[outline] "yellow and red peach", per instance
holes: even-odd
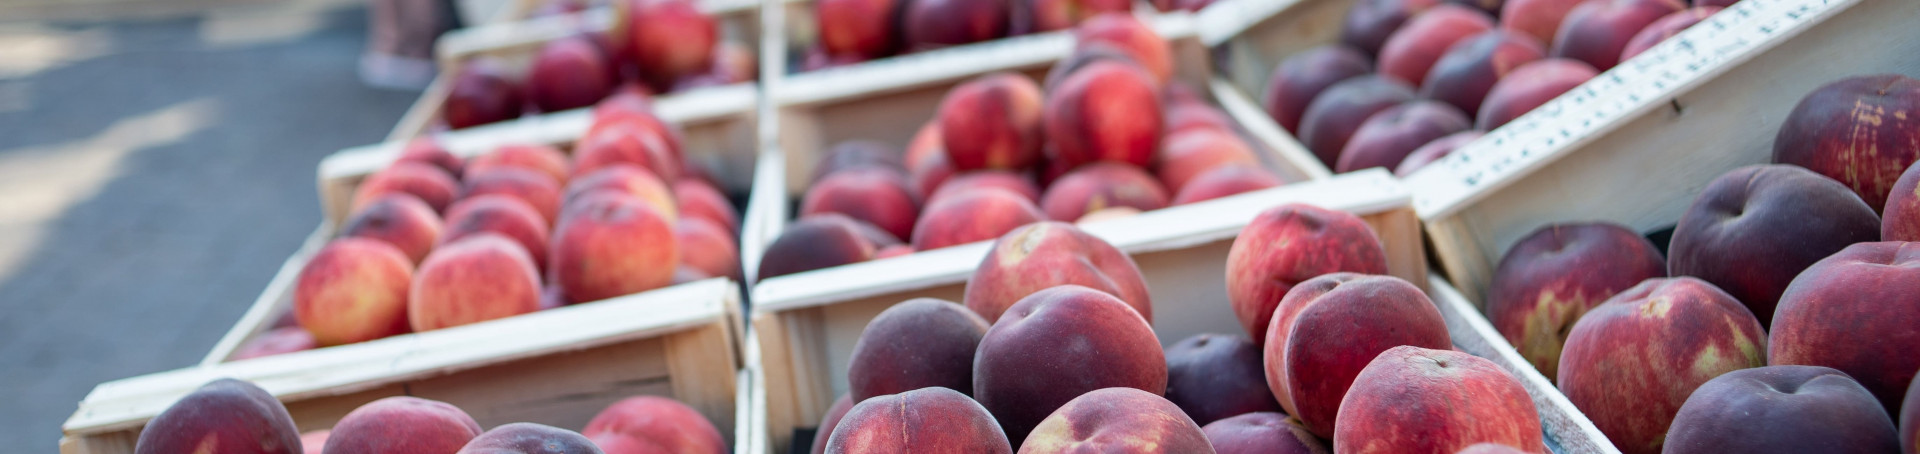
[[[549,225],[557,219],[561,210],[562,198],[561,187],[543,174],[534,171],[517,168],[506,167],[470,171],[462,187],[459,198],[446,210],[451,221],[452,206],[458,206],[463,201],[489,195],[497,195],[515,199],[533,210],[541,224]]]
[[[1275,308],[1296,284],[1322,275],[1345,271],[1367,274],[1385,274],[1387,270],[1384,248],[1371,228],[1363,220],[1351,214],[1302,204],[1290,204],[1260,212],[1239,234],[1229,252],[1226,281],[1228,298],[1236,317],[1251,338],[1266,342],[1268,326]]]
[[[1018,170],[1032,166],[1039,158],[1042,139],[1043,96],[1039,87],[1028,76],[1012,73],[994,73],[961,84],[948,93],[939,106],[936,120],[941,145],[949,162],[955,170],[1001,169]],[[914,4],[925,3],[932,0],[922,0]]]
[[[1131,258],[1110,244],[1069,224],[1058,222],[1037,222],[1019,227],[998,238],[967,282],[964,300],[967,307],[990,323],[996,322],[1012,306],[1029,295],[1051,287],[1070,284],[1084,286],[1110,294],[1125,302],[1150,323],[1152,319],[1152,304],[1143,276]]]
[[[379,196],[396,192],[411,194],[423,201],[437,213],[442,212],[452,203],[458,190],[458,184],[452,176],[435,166],[416,162],[398,162],[369,176],[359,184],[350,204],[351,211],[358,211]]]
[[[1212,129],[1199,129],[1170,135],[1166,137],[1164,146],[1156,157],[1153,169],[1167,191],[1177,193],[1196,177],[1214,169],[1225,166],[1259,167],[1260,162],[1247,142],[1231,132]]]
[[[465,166],[466,171],[471,174],[499,168],[521,168],[538,172],[551,177],[556,185],[565,184],[571,172],[567,156],[560,150],[551,146],[527,144],[503,145],[489,153],[476,157],[467,162]]]
[[[989,187],[982,187],[965,190],[943,198],[925,208],[916,222],[910,245],[916,250],[929,250],[987,240],[996,238],[1020,226],[1045,220],[1047,216],[1023,196],[1004,189]]]
[[[295,284],[293,313],[300,326],[310,333],[318,345],[327,346],[367,341],[408,332],[407,311],[409,286],[415,271],[412,262],[397,249],[381,241],[359,238],[340,238],[327,243],[302,268]]]
[[[441,238],[441,245],[455,242],[473,235],[484,233],[492,233],[506,236],[522,247],[529,255],[536,270],[545,270],[549,232],[546,221],[536,211],[521,200],[502,195],[482,195],[477,197],[464,199],[449,208],[445,233]]]
[[[623,399],[607,407],[590,420],[580,434],[594,440],[610,434],[653,444],[665,450],[659,452],[686,454],[720,454],[727,452],[725,441],[718,429],[702,414],[685,404],[670,398],[655,396],[639,396]]]
[[[532,312],[539,309],[541,288],[538,274],[528,253],[510,238],[493,233],[481,233],[438,247],[419,267],[409,288],[406,312],[410,327],[417,332],[469,324]]]
[[[1114,162],[1101,162],[1079,167],[1063,176],[1047,189],[1041,200],[1040,206],[1050,220],[1073,222],[1089,213],[1115,207],[1125,207],[1143,211],[1149,211],[1166,207],[1170,198],[1159,182],[1140,168],[1132,165]]]
[[[382,241],[397,248],[407,256],[410,262],[416,264],[423,260],[439,239],[443,231],[443,225],[440,216],[427,204],[411,194],[396,192],[375,197],[348,218],[341,229],[339,236],[345,238],[364,238]]]
[[[1150,74],[1137,65],[1113,59],[1102,59],[1090,63],[1066,76],[1045,98],[1044,121],[1046,137],[1052,147],[1052,158],[1069,168],[1097,161],[1113,161],[1147,167],[1160,142],[1163,124],[1159,87]],[[943,127],[947,134],[950,150],[957,130]]]
[[[1279,303],[1268,326],[1263,349],[1266,382],[1279,404],[1317,435],[1331,439],[1345,429],[1341,425],[1350,419],[1343,414],[1343,399],[1351,394],[1349,390],[1374,358],[1395,347],[1408,346],[1432,349],[1451,348],[1448,330],[1436,306],[1418,287],[1396,277],[1342,272],[1318,276],[1295,285]]]
[[[851,408],[832,431],[824,452],[834,454],[878,453],[883,452],[961,452],[991,454],[1012,454],[1012,447],[1006,435],[985,408],[965,395],[944,387],[930,387],[897,394],[880,396],[860,402]]]
[[[567,300],[575,303],[593,301],[660,288],[670,284],[681,253],[673,231],[673,221],[641,200],[627,195],[603,191],[587,193],[574,200],[554,231],[549,250],[552,281],[560,286]]]
[[[1774,143],[1773,160],[1778,163],[1799,165],[1843,183],[1877,212],[1885,206],[1888,195],[1903,172],[1920,158],[1920,81],[1896,73],[1846,78],[1826,84],[1802,98],[1780,127]]]
[[[708,276],[715,277],[729,277],[736,280],[741,279],[738,248],[730,231],[706,219],[689,217],[680,219],[675,223],[675,241],[679,244],[681,265],[690,267]]]
[[[1381,353],[1356,376],[1343,401],[1332,443],[1343,451],[1361,454],[1419,452],[1450,453],[1482,443],[1496,443],[1535,453],[1546,453],[1541,421],[1528,393],[1519,381],[1491,361],[1442,347],[1438,350],[1402,345]]]
[[[1653,243],[1621,225],[1598,222],[1546,225],[1522,238],[1504,254],[1492,276],[1485,307],[1488,319],[1511,345],[1549,380],[1555,379],[1566,333],[1586,312],[1617,294],[1646,280],[1666,276],[1666,265],[1661,253]]]
[[[363,405],[349,412],[334,425],[328,437],[325,452],[335,454],[397,452],[428,453],[450,453],[458,451],[483,432],[480,425],[464,411],[448,403],[407,396],[396,396],[379,399]]]

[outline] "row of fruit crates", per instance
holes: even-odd
[[[758,80],[692,88],[653,97],[653,113],[679,129],[687,168],[700,168],[745,214],[736,231],[736,279],[691,280],[635,294],[463,326],[258,358],[237,359],[288,323],[299,273],[352,215],[359,187],[427,136],[459,158],[486,156],[504,145],[527,144],[573,149],[601,119],[585,107],[454,129],[444,122],[449,95],[469,59],[500,61],[510,78],[526,72],[544,45],[582,33],[621,29],[623,11],[598,9],[476,28],[450,35],[440,46],[446,71],[385,143],[341,151],[321,163],[319,186],[327,220],[290,260],[242,320],[198,367],[101,384],[64,426],[63,453],[131,452],[145,422],[202,383],[223,376],[253,381],[285,404],[303,430],[326,429],[362,403],[403,394],[445,401],[467,410],[486,427],[523,420],[579,430],[600,407],[632,395],[664,395],[686,402],[727,434],[734,453],[806,452],[838,398],[851,390],[849,372],[863,333],[884,310],[914,298],[967,301],[971,277],[993,253],[995,234],[949,247],[919,247],[916,233],[845,242],[865,249],[833,262],[795,267],[767,262],[788,234],[807,246],[837,246],[800,220],[822,175],[856,153],[839,149],[860,140],[917,172],[912,152],[955,89],[996,74],[1015,74],[1038,83],[1063,64],[1085,65],[1071,31],[1040,32],[859,62],[821,61],[813,1],[766,1],[756,4],[703,3],[701,8],[720,20],[725,40],[754,44]],[[1189,203],[1150,203],[1078,222],[1079,229],[1123,252],[1137,267],[1152,302],[1151,333],[1163,347],[1202,333],[1242,335],[1229,301],[1231,250],[1262,212],[1297,203],[1349,214],[1365,222],[1384,251],[1385,273],[1414,286],[1435,304],[1451,348],[1489,361],[1518,385],[1537,418],[1543,449],[1564,453],[1624,452],[1544,374],[1485,315],[1496,266],[1523,238],[1552,223],[1609,222],[1645,234],[1674,226],[1712,180],[1735,168],[1769,162],[1776,129],[1800,99],[1829,81],[1868,73],[1920,74],[1920,33],[1904,26],[1920,18],[1920,3],[1878,0],[1743,0],[1557,96],[1419,170],[1398,175],[1376,169],[1342,173],[1269,113],[1267,85],[1289,58],[1341,40],[1342,20],[1354,8],[1394,2],[1221,0],[1193,13],[1157,13],[1136,5],[1141,20],[1168,43],[1172,81],[1187,87],[1187,101],[1226,120],[1222,132],[1250,152],[1255,166],[1280,186]]]

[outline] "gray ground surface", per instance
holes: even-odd
[[[317,161],[334,150],[380,140],[418,93],[369,89],[358,82],[354,69],[366,36],[364,8],[351,5],[280,6],[194,17],[98,23],[0,24],[0,445],[10,452],[54,452],[61,424],[95,383],[187,366],[201,358],[236,320],[319,219],[314,179]]]

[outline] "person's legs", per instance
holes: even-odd
[[[434,76],[434,45],[438,37],[456,25],[457,20],[451,0],[370,0],[368,48],[361,59],[360,72],[362,81],[372,86],[405,89],[420,89],[430,83]]]

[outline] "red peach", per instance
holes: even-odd
[[[527,97],[540,111],[555,112],[590,106],[609,95],[618,83],[616,71],[611,60],[599,46],[582,34],[549,41],[540,47],[534,57],[527,81]]]
[[[1143,211],[1149,211],[1166,207],[1169,202],[1169,197],[1158,181],[1136,166],[1116,162],[1100,162],[1080,167],[1062,177],[1046,190],[1040,205],[1049,219],[1067,222],[1076,221],[1086,214],[1112,207],[1128,207]]]
[[[491,233],[482,233],[438,247],[422,264],[415,274],[408,293],[406,313],[412,330],[421,332],[512,316],[538,310],[540,297],[540,281],[531,258],[523,248],[506,237]]]
[[[393,162],[415,162],[427,164],[440,168],[456,179],[462,177],[464,164],[462,159],[454,155],[444,147],[435,136],[423,136],[408,142]]]
[[[511,198],[523,203],[535,213],[540,223],[544,225],[556,220],[561,210],[562,196],[559,185],[544,175],[533,171],[517,168],[496,168],[491,170],[470,172],[463,184],[459,200],[452,205],[457,206],[463,201],[490,195],[496,195]],[[448,219],[452,218],[452,208],[448,207]],[[530,252],[537,252],[530,248]]]
[[[382,195],[374,198],[347,219],[340,232],[339,237],[365,238],[382,241],[397,248],[407,256],[410,262],[416,264],[423,260],[442,235],[443,227],[442,220],[427,204],[411,194],[395,192]]]
[[[1427,74],[1437,60],[1449,50],[1454,44],[1493,28],[1494,20],[1484,12],[1456,4],[1446,3],[1430,8],[1412,17],[1405,25],[1390,36],[1379,52],[1377,66],[1380,73],[1411,84],[1419,84],[1426,80]]]
[[[1063,1],[1087,9],[1096,14],[1083,13],[1084,22],[1080,22],[1073,30],[1076,52],[1096,46],[1104,46],[1121,52],[1149,73],[1162,85],[1172,80],[1173,74],[1172,50],[1170,44],[1149,26],[1128,12],[1132,3],[1109,0],[1033,0],[1037,2],[1052,1]],[[1047,21],[1041,20],[1041,30],[1048,30]]]
[[[824,213],[839,213],[874,225],[897,237],[911,235],[920,207],[904,174],[893,168],[869,166],[846,169],[828,175],[806,191],[799,210],[799,216],[803,218]]]
[[[1566,14],[1552,42],[1550,55],[1555,58],[1567,58],[1585,62],[1600,72],[1615,67],[1633,36],[1664,16],[1683,10],[1688,6],[1680,0],[1593,0],[1578,5]]]
[[[1178,192],[1172,201],[1172,205],[1182,205],[1280,186],[1286,183],[1266,170],[1253,167],[1237,166],[1226,166],[1213,169],[1196,177]]]
[[[1014,192],[1035,203],[1040,202],[1041,190],[1028,176],[1007,171],[997,170],[982,170],[963,173],[948,179],[935,190],[925,199],[929,205],[946,196],[979,187],[990,187],[1003,189]]]
[[[869,224],[837,214],[823,214],[799,220],[786,228],[764,253],[756,277],[762,280],[778,276],[873,260],[880,248],[899,244],[899,240]]]
[[[1549,224],[1525,236],[1511,247],[1501,259],[1492,276],[1485,305],[1486,317],[1514,348],[1549,380],[1555,379],[1567,332],[1587,311],[1645,280],[1666,276],[1665,260],[1655,244],[1623,226],[1609,223]]]
[[[480,425],[464,411],[448,403],[407,396],[397,396],[379,399],[363,405],[348,413],[336,423],[329,434],[325,452],[331,454],[376,453],[393,452],[438,453],[456,452],[483,432]]]
[[[898,41],[897,23],[894,19],[906,3],[894,0],[821,0],[814,6],[820,45],[827,54],[843,56],[865,60],[883,57],[892,53]]]
[[[1010,442],[991,414],[977,402],[960,393],[941,387],[930,387],[897,394],[876,397],[854,405],[833,430],[824,452],[834,454],[931,452],[958,452],[992,454],[1013,454]]]
[[[1021,195],[1000,188],[976,188],[951,195],[927,207],[916,222],[911,242],[915,250],[928,250],[992,239],[1023,225],[1043,220],[1047,216]]]
[[[1379,112],[1416,98],[1413,89],[1405,83],[1395,78],[1377,75],[1368,75],[1350,78],[1333,85],[1314,98],[1303,114],[1298,135],[1303,144],[1330,168],[1338,161],[1338,155],[1351,137],[1367,119]]]
[[[1581,61],[1558,58],[1549,58],[1528,63],[1514,70],[1494,84],[1481,104],[1476,117],[1475,130],[1491,131],[1554,99],[1598,75],[1593,67]]]
[[[587,423],[581,434],[590,438],[605,435],[620,435],[655,444],[668,453],[697,454],[720,454],[727,452],[725,440],[715,426],[701,413],[685,404],[670,398],[655,396],[637,396],[621,400],[607,407]]]
[[[573,175],[577,177],[617,164],[634,165],[645,169],[669,181],[676,178],[681,164],[666,132],[648,127],[640,116],[624,116],[608,121],[596,122],[582,137],[575,147]]]
[[[1219,420],[1202,427],[1217,454],[1322,454],[1330,452],[1325,443],[1308,431],[1298,420],[1276,412],[1254,412]]]
[[[937,120],[923,125],[912,138],[905,152],[904,162],[917,193],[923,201],[931,202],[933,194],[955,171],[946,155],[942,138]]]
[[[1890,191],[1902,172],[1920,159],[1920,81],[1896,73],[1845,78],[1827,84],[1804,96],[1780,127],[1774,143],[1773,160],[1777,163],[1798,165],[1843,183],[1877,212],[1885,206]]]
[[[1372,72],[1373,62],[1358,50],[1348,46],[1335,44],[1316,47],[1282,60],[1273,70],[1264,91],[1263,105],[1268,114],[1282,127],[1297,134],[1302,133],[1300,125],[1304,115],[1311,102],[1322,92],[1342,81]]]
[[[457,69],[442,110],[441,115],[451,129],[458,129],[519,118],[525,109],[521,86],[506,77],[500,62],[485,58],[467,61]]]
[[[1163,122],[1158,87],[1149,74],[1136,65],[1112,60],[1101,60],[1090,63],[1069,75],[1046,97],[1044,119],[1046,135],[1052,146],[1053,158],[1070,168],[1096,161],[1116,161],[1142,167],[1150,165],[1153,153],[1159,144]],[[951,143],[956,130],[945,128]]]
[[[1417,452],[1454,452],[1483,442],[1521,447],[1525,452],[1546,453],[1541,421],[1528,393],[1519,381],[1491,361],[1460,352],[1400,345],[1379,354],[1356,376],[1341,405],[1333,443],[1344,451],[1362,454]]]
[[[1216,168],[1232,166],[1258,167],[1260,162],[1247,142],[1231,132],[1208,129],[1201,129],[1167,136],[1164,146],[1155,159],[1154,170],[1166,190],[1177,193],[1196,177]]]
[[[1275,308],[1297,283],[1325,274],[1347,271],[1369,274],[1383,274],[1387,272],[1385,252],[1371,227],[1355,215],[1302,204],[1290,204],[1264,211],[1255,217],[1240,233],[1230,250],[1227,267],[1227,294],[1236,316],[1252,339],[1266,340],[1268,327]]]
[[[350,205],[352,211],[359,211],[376,198],[387,193],[398,192],[414,195],[433,209],[436,213],[444,211],[452,202],[458,189],[458,184],[452,176],[434,166],[415,162],[399,162],[371,175],[359,184]]]
[[[1893,453],[1901,451],[1893,422],[1872,394],[1846,374],[1830,368],[1809,366],[1771,366],[1732,371],[1708,381],[1691,394],[1679,411],[1665,437],[1664,453],[1691,454],[1751,452]]]
[[[671,191],[674,195],[679,214],[685,218],[705,219],[723,228],[723,231],[731,233],[737,231],[739,222],[738,215],[731,202],[719,189],[703,181],[684,178],[673,183]]]
[[[1282,408],[1266,384],[1262,346],[1238,336],[1215,334],[1198,334],[1168,347],[1165,352],[1169,373],[1166,398],[1180,408],[1198,424],[1206,425],[1238,415],[1262,412],[1281,412]]]
[[[1005,0],[910,0],[900,20],[904,41],[909,50],[923,50],[995,39],[1009,35],[1009,14],[1015,9],[1013,2]]]
[[[381,241],[358,238],[340,238],[327,243],[303,267],[297,279],[294,294],[294,314],[300,325],[310,333],[317,344],[327,346],[367,341],[408,332],[407,313],[409,284],[415,272],[412,262],[397,249]]]
[[[1110,244],[1069,224],[1058,222],[1039,222],[1019,227],[998,238],[967,282],[964,299],[966,306],[990,323],[997,321],[1007,309],[1030,294],[1051,287],[1068,284],[1081,285],[1113,295],[1125,302],[1148,321],[1152,320],[1152,304],[1143,276],[1131,258]]]
[[[1294,286],[1277,305],[1265,338],[1264,353],[1267,384],[1280,404],[1316,435],[1332,438],[1355,429],[1344,426],[1351,420],[1342,410],[1354,395],[1349,389],[1372,361],[1400,345],[1444,350],[1451,346],[1447,328],[1436,306],[1420,289],[1396,277],[1340,272],[1313,278]]]
[[[1911,354],[1920,348],[1920,300],[1914,297],[1920,294],[1920,244],[1903,242],[1858,243],[1812,265],[1792,280],[1773,315],[1767,355],[1773,365],[1805,365],[1831,367],[1859,381],[1884,407],[1888,414],[1900,413],[1902,397],[1920,368],[1920,356]]]
[[[163,411],[145,423],[133,448],[135,454],[205,453],[210,454],[293,454],[302,452],[301,436],[288,412],[279,400],[252,383],[228,378],[209,382],[171,404]]]
[[[1169,102],[1164,116],[1166,135],[1170,137],[1191,130],[1201,129],[1212,130],[1232,134],[1236,132],[1233,121],[1225,112],[1218,108],[1201,102]]]
[[[832,433],[844,416],[851,410],[853,403],[850,394],[842,394],[832,405],[824,416],[814,435],[814,440],[810,454],[823,454]]]
[[[953,168],[962,171],[992,168],[1014,170],[1028,168],[1038,159],[1042,137],[1042,95],[1038,86],[1028,77],[1013,73],[997,73],[980,77],[957,86],[942,100],[936,118],[942,146]],[[932,0],[919,0],[914,4],[925,3]]]
[[[1490,30],[1455,43],[1432,67],[1421,86],[1420,96],[1445,102],[1465,112],[1478,112],[1481,104],[1496,82],[1524,64],[1544,58],[1545,50],[1539,42],[1522,33],[1506,30]]]
[[[1920,170],[1920,166],[1909,166],[1895,182],[1884,206],[1881,229],[1882,241],[1920,241]]]
[[[1334,171],[1344,173],[1370,168],[1396,166],[1422,145],[1445,136],[1471,129],[1471,120],[1463,113],[1446,103],[1430,100],[1416,100],[1383,110],[1366,120],[1354,133],[1341,152]]]
[[[1032,23],[1032,31],[1039,32],[1062,30],[1085,24],[1100,16],[1109,15],[1120,15],[1131,18],[1132,3],[1124,0],[1030,0],[1025,3],[1031,7],[1028,13]]]
[[[1040,422],[1022,444],[1021,453],[1133,452],[1152,453],[1212,453],[1213,449],[1201,428],[1179,408],[1156,393],[1125,387],[1115,387],[1092,391],[1071,400]]]
[[[631,0],[625,24],[631,50],[642,71],[642,78],[656,88],[667,87],[680,78],[703,71],[711,67],[718,37],[718,27],[714,18],[701,11],[696,3],[690,0]]]
[[[1706,6],[1691,8],[1670,14],[1655,21],[1634,35],[1625,46],[1619,60],[1624,62],[1675,35],[1719,12],[1721,7]]]
[[[629,195],[638,199],[669,219],[676,219],[680,217],[675,193],[670,189],[653,173],[641,167],[625,164],[615,164],[574,178],[565,189],[561,219],[565,217],[565,212],[570,211],[575,201],[590,193],[607,192]]]
[[[567,156],[560,150],[551,146],[528,144],[504,145],[489,153],[474,158],[466,164],[466,173],[475,174],[488,170],[500,168],[519,168],[535,171],[551,177],[556,184],[565,184],[571,172]]]
[[[683,250],[680,258],[682,265],[690,266],[706,275],[717,277],[724,276],[739,280],[741,276],[738,248],[730,231],[706,219],[689,217],[678,220],[675,225],[675,238]]]
[[[624,194],[603,191],[584,194],[572,202],[554,232],[550,247],[551,279],[560,285],[567,300],[574,303],[594,301],[660,288],[670,284],[681,252],[673,233],[672,220],[641,200]]]
[[[1442,0],[1360,0],[1349,10],[1343,21],[1340,42],[1362,52],[1369,57],[1377,55],[1393,33],[1401,28],[1407,20],[1433,6],[1440,4]]]
[[[528,253],[536,270],[546,270],[547,243],[549,231],[545,219],[531,207],[520,200],[502,195],[482,195],[477,197],[465,199],[449,208],[445,233],[441,238],[441,246],[481,233],[494,233],[510,238]]]
[[[1084,393],[1106,388],[1129,387],[1156,394],[1164,391],[1168,373],[1159,343],[1149,324],[1126,303],[1105,292],[1074,285],[1064,285],[1035,292],[1014,305],[990,328],[981,342],[974,363],[974,397],[991,412],[1012,439],[1024,440],[1048,416]]]
[[[1526,34],[1543,44],[1553,42],[1564,19],[1575,7],[1590,0],[1507,0],[1499,13],[1499,25],[1503,29]]]
[[[965,307],[953,302],[930,298],[917,298],[896,304],[883,311],[864,328],[855,344],[849,360],[848,379],[852,399],[858,401],[930,387],[942,387],[964,393],[973,392],[972,367],[977,346],[988,328],[988,322]]]

